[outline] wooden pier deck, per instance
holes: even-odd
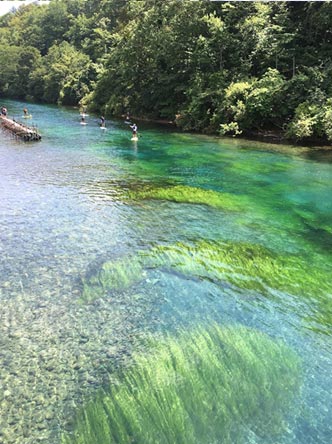
[[[18,122],[3,115],[0,115],[0,121],[3,127],[9,131],[16,136],[26,141],[36,141],[41,140],[41,136],[38,132],[36,128],[27,126],[22,123]]]

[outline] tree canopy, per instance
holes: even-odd
[[[296,140],[318,137],[332,140],[332,125],[329,118],[332,113],[332,5],[328,2],[233,2],[161,0],[51,0],[48,5],[39,6],[32,4],[23,7],[0,18],[0,94],[10,97],[25,98],[52,103],[73,105],[82,103],[97,111],[117,115],[127,112],[140,117],[172,120],[185,130],[236,135],[254,130],[260,132],[277,130]]]

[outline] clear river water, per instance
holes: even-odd
[[[29,110],[42,135],[41,142],[25,143],[4,132],[0,135],[0,444],[60,443],[63,435],[75,429],[75,416],[86,400],[91,398],[112,379],[112,374],[130,365],[132,354],[145,352],[144,339],[146,335],[169,335],[176,340],[181,331],[190,331],[215,323],[221,327],[240,327],[263,334],[273,342],[282,343],[296,355],[300,363],[297,377],[298,386],[276,433],[264,438],[252,428],[237,438],[237,416],[233,415],[233,443],[328,444],[332,442],[332,157],[329,151],[179,133],[163,127],[139,124],[139,141],[131,141],[131,131],[123,121],[108,120],[104,132],[99,129],[97,116],[87,116],[87,126],[80,125],[79,110],[29,104]],[[17,101],[4,101],[10,115],[21,120],[25,104]],[[218,441],[201,438],[196,444],[223,443],[222,435]],[[249,373],[241,375],[249,387],[252,382]],[[176,442],[186,444],[180,437]]]

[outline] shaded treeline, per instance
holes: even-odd
[[[328,2],[227,2],[163,0],[52,0],[48,6],[29,5],[0,18],[0,93],[4,96],[70,105],[88,104],[90,108],[108,115],[118,115],[127,112],[144,117],[175,120],[180,128],[205,132],[237,134],[248,131],[278,130],[297,140],[313,137],[332,139],[332,5]]]

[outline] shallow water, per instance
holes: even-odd
[[[221,325],[238,324],[255,328],[283,341],[295,350],[302,359],[301,391],[295,417],[289,418],[286,430],[279,438],[279,444],[330,443],[332,439],[331,411],[332,361],[332,302],[330,269],[332,264],[332,162],[326,151],[311,153],[306,149],[175,133],[164,128],[140,125],[141,136],[137,142],[131,141],[129,128],[122,121],[107,121],[107,131],[99,131],[97,117],[89,116],[85,127],[80,126],[78,111],[30,104],[29,109],[43,136],[41,142],[27,144],[1,132],[0,153],[0,355],[1,405],[0,442],[25,444],[37,442],[57,443],[62,430],[71,428],[68,417],[76,411],[84,396],[89,396],[108,379],[109,361],[122,365],[147,331],[176,332],[178,328],[201,324],[215,320]],[[105,262],[134,257],[155,247],[176,245],[182,255],[186,247],[202,240],[265,247],[273,254],[289,258],[304,267],[308,284],[312,283],[314,289],[296,291],[296,282],[290,282],[288,287],[269,286],[267,292],[225,280],[208,279],[205,275],[187,274],[174,267],[146,267],[140,280],[122,290],[112,291],[110,295],[85,303],[81,298],[84,281],[97,273]],[[180,186],[230,194],[246,203],[240,211],[183,201],[147,199],[133,200],[130,193],[138,189]],[[20,117],[24,103],[6,101],[10,116]],[[310,275],[311,268],[322,271],[323,280]]]

